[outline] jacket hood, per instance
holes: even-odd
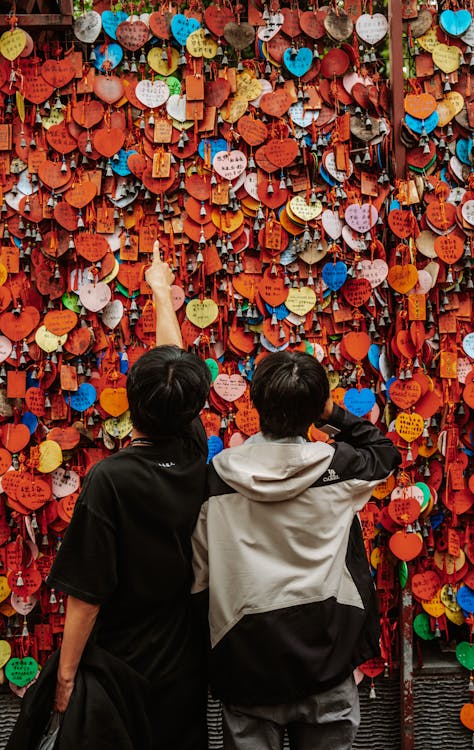
[[[273,502],[291,499],[307,489],[323,475],[331,463],[334,451],[331,446],[321,442],[312,443],[296,438],[273,440],[259,433],[246,441],[243,445],[225,450],[213,458],[213,465],[222,480],[242,495],[254,501],[263,502]]]

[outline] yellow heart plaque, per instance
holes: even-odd
[[[320,201],[316,201],[315,203],[308,204],[302,196],[298,195],[290,199],[289,205],[290,209],[294,216],[303,221],[308,222],[317,218],[322,212],[322,205]]]
[[[309,287],[303,287],[301,288],[291,288],[289,291],[288,296],[285,302],[285,306],[292,312],[303,317],[314,308],[316,301],[316,295],[313,289]]]
[[[439,118],[438,127],[445,127],[455,116],[461,112],[464,106],[464,98],[459,92],[451,91],[438,103],[436,108]]]
[[[234,123],[247,112],[248,106],[248,99],[237,96],[236,97],[230,98],[222,108],[221,106],[220,113],[222,118],[225,122]]]
[[[64,119],[64,115],[61,110],[52,109],[50,114],[46,118],[46,116],[42,117],[42,123],[43,127],[47,130],[53,126],[61,123]]]
[[[0,670],[7,662],[11,656],[11,647],[8,642],[4,640],[0,640]]]
[[[0,52],[7,60],[12,61],[16,59],[26,47],[27,39],[25,32],[18,28],[16,29],[7,31],[2,34],[0,38]]]
[[[417,38],[418,45],[428,52],[432,53],[436,47],[439,43],[437,33],[437,28],[433,27],[427,32],[423,35]]]
[[[63,460],[62,450],[59,444],[53,440],[46,440],[39,444],[39,457],[38,470],[42,473],[50,473],[59,467]]]
[[[218,305],[211,299],[206,299],[202,300],[197,299],[193,299],[186,305],[186,314],[191,323],[202,329],[206,328],[217,320],[219,312]]]
[[[423,432],[424,428],[424,421],[422,416],[416,413],[401,412],[396,418],[395,423],[395,429],[398,435],[408,443],[415,441]]]
[[[206,59],[212,59],[216,56],[218,45],[214,39],[205,35],[204,29],[200,28],[188,35],[186,42],[186,47],[191,56],[196,58],[203,57]]]
[[[434,64],[444,73],[449,74],[457,70],[460,65],[460,49],[454,46],[450,46],[443,44],[438,44],[433,51],[432,54]]]
[[[105,420],[104,425],[106,432],[112,437],[118,439],[123,439],[130,433],[133,427],[129,410],[117,418],[112,417]]]
[[[154,46],[149,52],[147,58],[149,66],[156,72],[164,76],[168,76],[177,70],[179,61],[179,52],[174,48],[170,48],[170,63],[168,66],[168,58],[164,60],[162,58],[162,49]]]
[[[61,336],[58,336],[52,333],[43,325],[38,328],[35,335],[35,341],[41,349],[47,353],[55,352],[61,344],[61,347],[66,342],[68,335],[67,333]]]
[[[252,76],[248,73],[243,73],[237,76],[237,96],[247,99],[249,101],[256,99],[262,94],[262,85],[260,81]]]

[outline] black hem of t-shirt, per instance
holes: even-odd
[[[68,584],[53,576],[47,576],[46,583],[49,587],[60,591],[65,594],[70,595],[80,600],[93,605],[101,605],[104,601],[99,599],[94,595],[75,588],[75,587]]]

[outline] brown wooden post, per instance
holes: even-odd
[[[403,68],[404,64],[402,30],[402,3],[398,0],[390,0],[389,7],[390,60],[390,68],[392,103],[392,129],[393,147],[392,172],[395,178],[405,178],[406,167],[405,162],[405,148],[400,139],[401,124],[404,114],[404,77]]]

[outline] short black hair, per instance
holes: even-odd
[[[127,379],[127,392],[131,417],[134,427],[144,434],[150,437],[173,434],[178,434],[196,418],[206,402],[211,382],[211,374],[205,362],[197,356],[176,346],[164,345],[147,351],[132,366]]]
[[[319,419],[329,396],[329,382],[323,366],[312,356],[306,353],[282,351],[270,354],[263,359],[257,366],[251,382],[250,395],[254,405],[259,414],[262,432],[276,438],[286,437],[305,436],[311,424]]]

